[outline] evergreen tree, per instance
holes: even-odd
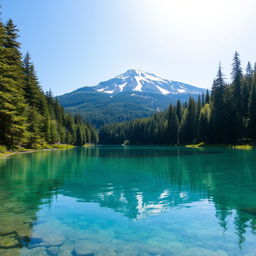
[[[242,129],[243,126],[242,121],[242,99],[241,101],[242,81],[243,74],[242,72],[241,63],[238,52],[235,52],[234,59],[233,57],[232,71],[231,76],[232,74],[233,95],[233,99],[234,111],[236,112],[235,119],[236,117],[235,123],[236,135],[236,139],[238,139],[239,135],[239,133]]]
[[[18,31],[12,20],[9,20],[5,26],[0,22],[0,116],[0,144],[6,145],[11,148],[16,146],[35,147],[33,148],[42,147],[47,143],[67,143],[76,144],[77,140],[76,133],[79,128],[81,136],[80,146],[87,142],[97,143],[98,138],[97,133],[93,128],[86,124],[83,120],[78,118],[79,121],[75,122],[73,116],[66,114],[56,99],[49,93],[44,94],[39,84],[35,69],[30,59],[29,53],[27,54],[22,62],[22,56],[19,49],[21,44],[17,41],[18,35]]]
[[[174,145],[172,144],[177,144],[178,133],[178,129],[179,123],[177,115],[175,110],[173,106],[171,105],[170,104],[168,111],[168,122],[167,133],[168,143]]]
[[[198,122],[198,130],[197,135],[198,141],[203,142],[209,142],[210,134],[210,126],[211,112],[211,108],[209,104],[205,104],[203,108],[201,109]]]
[[[194,99],[191,96],[188,103],[187,111],[187,115],[183,132],[183,135],[185,139],[184,142],[189,143],[193,143],[195,138],[196,132],[196,121],[197,123],[196,116],[196,107]]]
[[[210,102],[210,95],[208,89],[206,92],[205,100],[205,104],[209,104]]]
[[[181,122],[182,114],[182,108],[180,100],[178,100],[177,103],[176,108],[176,112],[179,123]]]
[[[211,96],[212,114],[211,119],[212,117],[212,140],[216,143],[220,143],[225,141],[225,129],[227,125],[225,121],[226,121],[225,116],[225,109],[224,96],[225,84],[224,79],[222,73],[221,67],[220,65],[217,74],[217,76],[213,83]]]
[[[121,144],[124,140],[128,140],[133,144],[166,144],[166,136],[168,144],[175,144],[176,138],[178,144],[188,144],[202,141],[215,144],[238,143],[242,142],[240,138],[248,139],[256,141],[256,64],[253,72],[250,64],[247,65],[247,72],[243,76],[238,53],[236,53],[234,59],[232,75],[233,80],[231,84],[227,85],[224,80],[220,65],[213,83],[211,94],[207,91],[205,96],[198,97],[196,104],[194,99],[190,98],[188,102],[184,102],[183,105],[178,101],[176,106],[170,105],[167,111],[158,113],[149,118],[141,119],[123,123],[107,125],[101,128],[99,134],[101,143],[112,144]],[[241,108],[239,109],[237,101],[241,103]],[[243,124],[241,120],[247,120]]]
[[[35,70],[34,66],[31,62],[30,56],[28,52],[25,56],[23,63],[24,76],[25,84],[25,97],[29,105],[34,107],[39,111],[41,115],[45,115],[48,113],[47,108],[47,102],[44,94],[39,84],[37,76]]]
[[[254,80],[254,82],[251,88],[249,103],[249,108],[248,106],[249,111],[248,116],[248,134],[249,138],[253,139],[254,141],[256,138],[256,80]]]
[[[24,96],[23,85],[22,80],[23,82],[21,59],[21,54],[19,50],[20,45],[16,40],[18,36],[16,27],[10,19],[4,27],[2,23],[0,23],[0,48],[1,54],[0,77],[0,121],[1,125],[0,130],[0,143],[9,146],[18,145],[22,143],[26,142],[28,135],[26,129],[26,118],[24,114],[26,107]]]
[[[202,106],[201,97],[199,94],[197,101],[196,110],[196,120],[198,120]]]
[[[202,106],[206,105],[205,104],[205,96],[203,92],[202,94]]]

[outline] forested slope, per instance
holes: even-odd
[[[23,58],[20,49],[20,44],[17,40],[18,36],[18,30],[11,19],[6,24],[0,23],[0,116],[0,145],[4,145],[10,148],[20,146],[32,148],[40,148],[47,147],[48,144],[63,143],[78,145],[82,145],[87,142],[90,143],[97,143],[97,134],[95,130],[87,124],[78,116],[73,116],[70,114],[66,114],[58,102],[56,98],[53,97],[51,92],[44,93],[41,88],[33,65],[28,54]]]
[[[200,142],[204,142],[214,144],[255,143],[256,137],[256,64],[253,69],[249,62],[244,75],[243,73],[240,61],[239,54],[236,52],[234,56],[232,68],[232,81],[229,85],[225,81],[220,66],[212,86],[211,95],[201,95],[196,99],[191,97],[188,102],[182,104],[179,100],[176,105],[170,105],[168,109],[164,112],[158,113],[149,118],[133,120],[129,122],[112,124],[103,126],[100,131],[100,143],[105,144],[120,144],[127,140],[132,144],[187,144]]]

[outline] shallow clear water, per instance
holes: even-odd
[[[94,255],[133,255],[150,256],[154,255],[183,256],[256,256],[256,150],[244,151],[218,148],[210,149],[197,149],[154,147],[96,147],[94,148],[79,148],[70,150],[46,151],[29,154],[18,154],[6,159],[0,159],[0,255],[37,255],[89,256]]]

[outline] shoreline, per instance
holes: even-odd
[[[61,146],[49,148],[39,149],[30,149],[18,151],[11,151],[1,152],[0,155],[0,159],[4,158],[9,157],[16,154],[24,154],[38,152],[42,151],[55,150],[61,150],[74,148],[76,146],[70,145],[66,145],[61,147]]]
[[[120,146],[127,147],[131,146],[154,147],[172,147],[191,148],[199,149],[206,148],[220,148],[239,149],[244,149],[246,150],[251,149],[255,149],[256,147],[256,145],[249,145],[227,144],[203,144],[203,146],[200,142],[201,145],[195,144],[186,145],[186,144],[179,145],[175,144],[171,145],[163,144],[150,145],[134,144],[127,145],[119,144],[115,144],[111,145],[109,144],[103,145],[105,144],[100,144],[97,146]]]
[[[42,151],[55,150],[64,150],[71,149],[77,147],[77,146],[66,144],[58,144],[54,145],[50,145],[50,147],[49,148],[35,149],[26,149],[18,151],[8,151],[8,150],[4,152],[0,152],[0,159],[3,158],[9,157],[15,154],[24,154],[38,152]],[[80,147],[87,148],[96,146],[93,144],[87,143]]]
[[[206,147],[213,148],[218,148],[216,147],[223,148],[230,148],[244,150],[250,150],[255,148],[255,145],[243,144],[206,144],[202,142],[203,143],[187,145],[182,145],[183,147],[190,148],[208,148]]]
[[[180,147],[197,149],[201,149],[209,147],[210,148],[231,148],[239,150],[248,150],[255,149],[256,147],[255,145],[236,145],[228,144],[230,145],[220,144],[222,145],[214,144],[206,144],[200,145],[196,144],[186,145],[134,145],[130,144],[132,145],[125,145],[126,146],[147,146],[152,147],[156,146],[173,147]],[[0,159],[4,158],[9,157],[16,154],[25,154],[43,151],[54,150],[62,150],[75,148],[77,146],[69,145],[65,145],[61,146],[59,145],[56,147],[40,149],[30,149],[18,151],[12,151],[0,152]],[[87,144],[83,146],[80,147],[86,147],[84,148],[96,146],[91,144]],[[107,145],[99,144],[99,146],[111,146]],[[112,146],[120,146],[120,145],[110,145]],[[123,145],[121,145],[121,146],[125,146]]]

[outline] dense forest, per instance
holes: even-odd
[[[0,116],[0,145],[4,145],[10,148],[19,146],[33,148],[43,148],[49,146],[49,144],[65,144],[82,145],[86,143],[97,143],[97,132],[87,124],[78,116],[74,116],[65,113],[63,107],[60,106],[57,99],[53,97],[51,92],[44,93],[40,86],[34,67],[28,53],[22,60],[22,55],[20,51],[20,44],[17,40],[18,36],[18,30],[11,19],[6,24],[0,23]]]
[[[197,99],[191,98],[183,104],[178,100],[176,105],[170,105],[166,111],[158,113],[149,118],[139,119],[123,123],[110,124],[102,127],[99,134],[101,144],[120,144],[124,143],[139,144],[157,144],[168,145],[188,144],[202,142],[213,144],[255,143],[256,137],[256,63],[253,69],[249,61],[244,75],[239,55],[236,51],[234,57],[232,67],[232,83],[226,83],[220,65],[218,70],[217,75],[213,82],[211,93],[202,94]]]

